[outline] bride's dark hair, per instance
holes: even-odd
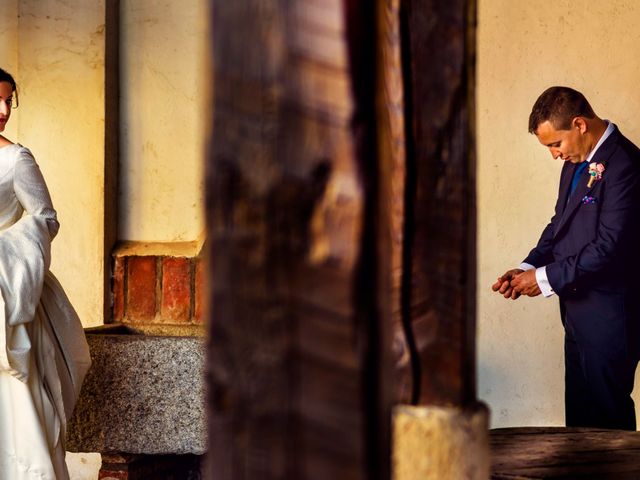
[[[12,92],[15,92],[15,98],[16,102],[15,107],[17,107],[18,103],[18,98],[17,85],[12,75],[6,71],[4,69],[0,68],[0,82],[6,82],[10,84],[12,88]]]

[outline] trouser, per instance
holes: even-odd
[[[567,329],[565,335],[565,403],[566,425],[572,427],[588,427],[630,430],[636,430],[636,424],[634,403],[631,397],[637,360],[624,353],[605,353],[597,349],[578,344]]]

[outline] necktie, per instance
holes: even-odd
[[[586,161],[579,164],[574,173],[572,180],[569,196],[573,193],[577,186],[581,176],[584,171],[588,165],[588,161],[587,163]]]

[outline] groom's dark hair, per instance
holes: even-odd
[[[567,130],[571,128],[571,122],[575,117],[580,116],[588,118],[594,118],[595,114],[591,106],[582,93],[568,87],[558,86],[547,88],[537,99],[532,109],[529,119],[529,133],[536,133],[538,126],[546,121],[550,122],[556,130]]]

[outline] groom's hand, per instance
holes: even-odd
[[[511,269],[506,272],[498,278],[496,282],[492,286],[492,290],[501,294],[506,298],[516,299],[521,295],[518,293],[516,293],[511,285],[511,281],[519,274],[524,271],[521,269]]]
[[[526,295],[532,297],[542,294],[538,285],[535,274],[535,269],[531,269],[518,274],[512,279],[510,284],[514,292],[520,295]]]

